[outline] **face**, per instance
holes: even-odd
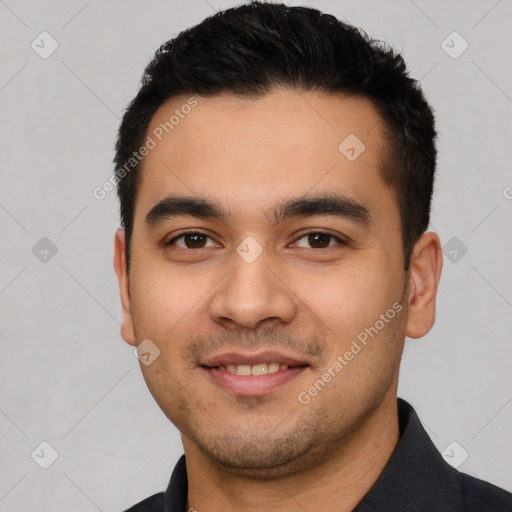
[[[156,112],[147,133],[157,142],[144,159],[135,210],[129,276],[124,269],[123,232],[117,233],[116,268],[120,281],[124,315],[122,333],[128,343],[140,345],[148,363],[141,366],[145,379],[159,406],[182,433],[185,446],[230,469],[264,477],[290,473],[319,462],[367,420],[386,400],[395,400],[398,367],[407,326],[410,297],[404,293],[408,278],[404,270],[399,212],[394,193],[379,176],[384,156],[382,125],[372,105],[364,99],[281,90],[256,99],[230,97],[196,98],[196,106],[184,109],[189,97],[172,98]],[[167,135],[161,127],[178,111],[182,114]]]

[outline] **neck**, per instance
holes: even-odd
[[[329,456],[312,468],[280,479],[264,480],[249,479],[227,471],[198,451],[194,444],[183,435],[183,441],[186,457],[189,488],[188,493],[187,510],[194,509],[200,512],[212,512],[220,510],[243,512],[270,511],[291,512],[309,510],[336,510],[340,512],[351,512],[376,481],[389,460],[398,441],[399,433],[396,394],[381,403],[379,407],[351,437],[340,442],[339,446],[329,452]]]

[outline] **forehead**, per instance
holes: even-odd
[[[171,193],[176,194],[206,196],[238,206],[246,211],[269,207],[282,197],[303,196],[309,193],[328,193],[336,191],[364,202],[371,202],[392,194],[380,176],[384,151],[382,123],[372,104],[363,98],[319,94],[305,91],[277,90],[258,98],[221,95],[210,98],[183,96],[173,98],[160,107],[151,120],[146,136],[151,138],[154,145],[142,162],[136,209],[136,214],[143,215],[163,197]]]

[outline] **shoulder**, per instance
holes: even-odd
[[[383,503],[390,495],[398,505],[394,510],[434,510],[438,512],[512,512],[512,494],[506,490],[462,472],[450,465],[442,456],[426,432],[412,406],[398,398],[400,434],[400,439],[385,473],[380,477],[375,486],[377,492],[373,498],[377,497]]]
[[[488,482],[484,481],[463,473],[459,473],[462,489],[462,497],[464,504],[464,510],[471,512],[480,512],[484,511],[495,512],[512,512],[512,493],[511,493]]]
[[[161,492],[147,498],[135,505],[125,511],[126,512],[163,512],[164,498],[164,494],[165,493]]]

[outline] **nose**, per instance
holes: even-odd
[[[248,262],[235,253],[233,268],[219,284],[209,302],[209,314],[213,321],[226,327],[235,325],[249,329],[256,329],[262,324],[290,323],[297,314],[297,302],[292,291],[280,274],[278,268],[272,268],[264,253],[254,261]]]

